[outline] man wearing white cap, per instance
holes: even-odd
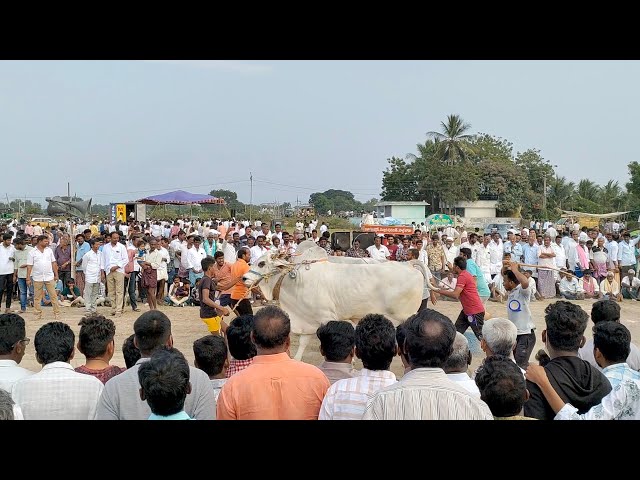
[[[207,256],[211,256],[213,257],[216,252],[222,248],[218,241],[219,235],[219,231],[211,229],[207,234],[207,237],[203,244],[204,249]]]
[[[622,279],[621,284],[621,288],[622,294],[625,299],[629,299],[638,300],[638,295],[640,288],[640,280],[635,275],[635,270],[629,269],[626,276]]]

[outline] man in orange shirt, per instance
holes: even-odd
[[[284,311],[274,306],[267,306],[260,309],[254,317],[251,339],[256,346],[257,354],[250,366],[229,378],[223,387],[217,402],[217,419],[280,420],[317,420],[323,399],[330,385],[329,380],[317,367],[290,358],[288,352],[290,344],[290,319]]]
[[[243,247],[238,250],[237,255],[238,260],[231,266],[231,278],[240,278],[231,289],[231,307],[234,308],[238,316],[245,315],[253,315],[252,307],[249,299],[245,298],[248,292],[248,288],[243,283],[242,278],[250,269],[248,262],[249,262],[251,256],[250,249],[246,247]]]

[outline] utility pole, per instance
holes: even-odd
[[[252,172],[250,172],[250,198],[249,217],[249,221],[252,226],[253,226],[252,221],[252,197],[253,185]]]

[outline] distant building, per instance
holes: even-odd
[[[456,202],[453,206],[455,211],[453,213],[459,217],[468,218],[489,218],[496,217],[497,213],[497,208],[498,200],[478,200],[476,201],[462,201]]]
[[[413,221],[418,224],[425,221],[425,219],[429,214],[428,207],[430,204],[425,201],[381,201],[375,205],[377,218],[392,217],[400,221],[404,224],[410,225]]]

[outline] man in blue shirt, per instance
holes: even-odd
[[[472,254],[469,248],[464,247],[460,249],[460,256],[464,257],[467,261],[466,271],[470,273],[476,279],[476,287],[483,304],[486,304],[487,299],[490,297],[491,293],[483,273],[480,268],[471,257]]]

